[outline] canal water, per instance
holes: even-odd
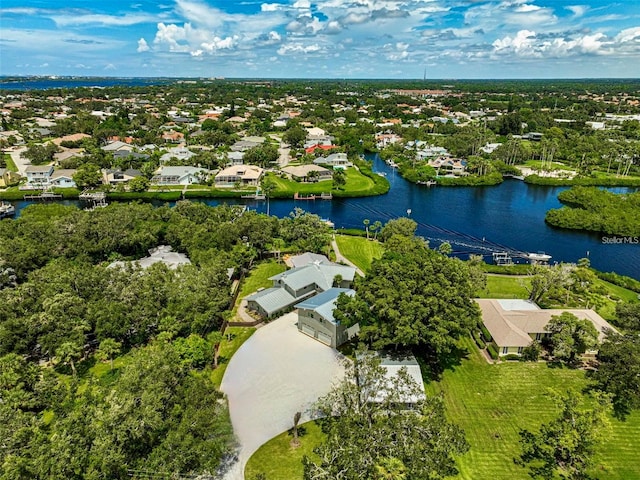
[[[514,262],[526,262],[519,254],[543,251],[552,256],[552,262],[573,262],[588,256],[593,267],[602,271],[610,271],[640,279],[640,244],[609,244],[599,235],[552,228],[544,223],[546,211],[561,206],[556,195],[567,187],[533,186],[518,180],[507,180],[501,185],[490,187],[428,187],[407,182],[376,155],[369,158],[373,161],[374,171],[384,174],[391,184],[389,193],[382,196],[349,199],[317,200],[270,200],[269,205],[270,214],[285,217],[297,206],[332,221],[336,228],[364,228],[363,221],[367,218],[372,225],[376,220],[384,223],[393,218],[408,216],[418,223],[418,234],[429,240],[433,247],[444,241],[451,243],[455,255],[465,257],[472,253],[484,255],[487,262],[491,262],[493,252],[507,251],[513,256]],[[266,213],[267,205],[265,201],[227,200],[202,200],[211,205],[222,203],[242,203],[255,210]],[[17,211],[26,206],[29,202],[17,202]],[[613,191],[623,193],[630,190],[621,188]]]

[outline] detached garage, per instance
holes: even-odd
[[[350,338],[348,330],[336,321],[333,314],[338,296],[343,293],[350,296],[355,294],[354,290],[342,288],[332,288],[326,291],[308,299],[296,305],[298,312],[298,330],[303,333],[333,348],[335,348],[345,342]]]

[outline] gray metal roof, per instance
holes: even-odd
[[[332,312],[335,310],[338,296],[342,293],[351,296],[355,295],[355,291],[351,289],[339,288],[332,288],[295,305],[298,308],[315,311],[325,319],[335,324],[336,323]]]
[[[255,293],[250,295],[245,299],[248,301],[255,301],[269,316],[276,312],[283,310],[292,305],[296,302],[296,298],[289,294],[288,291],[283,288],[272,287]]]
[[[335,277],[339,274],[345,281],[353,281],[356,271],[353,267],[335,264],[331,265],[313,263],[300,267],[294,268],[270,278],[272,280],[279,280],[295,291],[312,284],[316,284],[320,290],[325,291],[331,288]]]

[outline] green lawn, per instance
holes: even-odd
[[[503,298],[524,299],[528,298],[528,293],[522,283],[530,283],[530,278],[507,276],[500,276],[488,274],[487,277],[487,285],[485,289],[478,293],[478,298]]]
[[[283,197],[290,198],[297,192],[301,194],[319,194],[323,193],[336,192],[333,188],[333,180],[325,180],[313,183],[305,183],[293,181],[270,173],[267,175],[276,183],[276,188],[273,194],[274,197]],[[362,174],[355,168],[351,167],[346,170],[346,184],[343,191],[350,194],[366,194],[376,187],[375,182],[370,178]]]
[[[519,429],[533,429],[554,417],[556,413],[552,401],[545,394],[548,388],[563,390],[570,388],[581,390],[588,384],[583,371],[560,368],[550,368],[544,363],[507,362],[491,366],[480,356],[471,339],[465,339],[464,343],[470,353],[469,357],[453,370],[446,371],[441,381],[428,385],[428,394],[443,393],[449,417],[463,428],[471,447],[470,451],[459,459],[460,479],[475,479],[512,480],[529,478],[524,470],[512,462],[518,451]],[[612,419],[611,437],[601,448],[596,471],[607,473],[600,478],[620,480],[640,479],[640,464],[637,460],[637,454],[640,450],[640,412],[636,412],[624,422]]]
[[[547,395],[548,389],[563,391],[569,388],[581,390],[588,384],[584,371],[564,368],[551,368],[545,363],[505,362],[491,366],[481,356],[471,339],[464,339],[460,344],[470,353],[459,365],[445,372],[440,381],[427,384],[427,394],[443,394],[449,418],[463,428],[471,450],[458,459],[459,474],[457,480],[524,480],[529,478],[525,469],[514,464],[513,459],[519,452],[519,431],[524,428],[534,430],[557,415],[552,399]],[[640,448],[640,412],[635,412],[624,422],[611,418],[610,436],[599,448],[594,471],[602,480],[640,480],[640,463],[637,459]],[[300,463],[302,454],[288,449],[288,438],[283,434],[266,443],[251,458],[246,468],[247,480],[253,480],[258,472],[264,472],[269,480],[300,480],[302,471]],[[303,448],[310,450],[323,438],[314,431],[308,445],[303,442]]]
[[[362,237],[357,237],[345,235],[336,235],[336,240],[339,249],[342,254],[366,273],[370,269],[372,261],[381,257],[384,250],[382,244],[376,241],[372,241]]]
[[[275,261],[267,261],[259,264],[253,268],[243,282],[241,290],[238,298],[241,299],[253,293],[259,289],[257,288],[268,288],[272,286],[272,282],[269,278],[285,271],[287,266],[283,263],[279,263]]]
[[[227,327],[224,333],[225,337],[220,345],[218,361],[218,368],[211,371],[211,378],[217,388],[220,388],[221,383],[229,361],[231,358],[244,342],[255,332],[256,328],[252,327]]]
[[[276,437],[261,447],[250,459],[245,469],[245,480],[254,480],[258,474],[263,473],[268,480],[291,480],[302,479],[303,475],[302,458],[306,456],[313,456],[313,448],[321,442],[324,436],[319,426],[314,422],[309,422],[301,426],[307,432],[300,439],[300,446],[294,449],[291,445],[292,436],[286,432]]]
[[[18,172],[18,169],[10,154],[3,154],[3,158],[6,164],[7,171],[8,170],[14,172]]]

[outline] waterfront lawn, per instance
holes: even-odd
[[[277,436],[258,449],[250,459],[245,468],[245,479],[253,480],[262,472],[268,480],[295,480],[303,478],[303,469],[302,460],[304,456],[314,457],[313,449],[321,443],[325,436],[318,425],[312,421],[301,425],[299,429],[304,429],[304,435],[299,437],[300,446],[296,448],[291,447],[292,436],[285,432]]]
[[[356,265],[364,272],[368,272],[374,259],[381,258],[384,251],[382,244],[377,241],[367,240],[367,238],[344,235],[336,235],[336,242],[340,251],[345,257]]]
[[[529,277],[521,276],[503,276],[486,274],[487,284],[486,288],[476,294],[480,298],[493,298],[524,299],[528,298],[528,293],[523,284],[530,284],[531,280]]]
[[[329,193],[339,194],[343,193],[354,196],[358,194],[367,195],[376,188],[376,184],[373,179],[366,176],[357,169],[352,167],[346,170],[346,184],[342,190],[334,190],[332,180],[325,180],[313,183],[306,183],[298,182],[281,177],[272,173],[268,173],[269,178],[273,180],[276,185],[276,188],[272,195],[273,197],[284,198],[291,198],[296,192],[303,195]]]
[[[550,389],[564,391],[569,388],[581,390],[588,386],[584,371],[565,368],[551,368],[545,363],[504,362],[497,365],[489,365],[480,354],[471,339],[464,339],[463,344],[470,354],[459,366],[445,372],[440,381],[427,385],[427,393],[432,394],[443,393],[449,418],[462,427],[471,446],[470,451],[458,459],[460,474],[457,478],[467,480],[484,478],[511,480],[529,478],[525,469],[514,464],[513,459],[519,452],[519,431],[524,428],[534,430],[557,415],[553,402],[545,393]],[[594,472],[609,480],[640,479],[640,465],[637,461],[637,453],[640,449],[640,412],[635,412],[624,422],[611,418],[611,435],[600,448]]]
[[[573,171],[575,170],[573,168],[562,163],[556,162],[552,162],[550,167],[548,162],[544,162],[544,168],[547,170],[558,171],[556,170]],[[530,160],[525,162],[524,166],[534,169],[542,169],[543,165],[543,162],[539,160]],[[515,166],[518,167],[518,165]]]
[[[256,327],[227,327],[224,333],[224,337],[220,344],[218,360],[218,367],[211,372],[211,379],[218,389],[219,389],[229,361],[231,358],[244,342],[256,331]]]

